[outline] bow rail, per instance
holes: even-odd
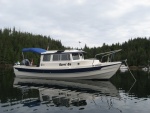
[[[108,56],[107,62],[110,62],[112,57],[112,55],[114,55],[116,53],[121,51],[123,49],[117,49],[119,50],[110,51],[97,54],[95,56],[92,63],[93,66],[94,60],[95,60],[97,56],[101,56],[101,60],[100,60],[102,63],[103,58],[107,56]],[[110,57],[111,55],[111,59]]]

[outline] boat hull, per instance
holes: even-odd
[[[34,78],[38,78],[55,79],[110,79],[116,72],[119,68],[121,64],[121,62],[110,62],[112,63],[107,63],[102,65],[98,65],[86,67],[63,69],[46,69],[38,67],[24,66],[14,66],[14,72],[17,78],[18,77]]]

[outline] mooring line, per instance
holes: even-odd
[[[136,79],[132,73],[127,63],[127,58],[125,61],[124,59],[126,66],[127,66],[130,73],[136,82]]]
[[[135,80],[131,87],[130,88],[128,92],[129,93],[135,84],[137,80],[136,79],[132,73],[127,63],[127,59],[125,60],[124,61],[130,73],[134,79]]]

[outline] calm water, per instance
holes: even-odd
[[[57,80],[27,79],[23,79],[15,78],[14,74],[12,69],[0,68],[0,113],[61,113],[72,112],[77,113],[75,112],[84,113],[99,113],[97,112],[106,113],[150,113],[150,75],[148,72],[138,71],[132,71],[137,81],[135,82],[131,75],[128,71],[124,72],[117,72],[115,76],[109,81],[84,80],[77,80],[79,81],[71,80],[67,81]]]

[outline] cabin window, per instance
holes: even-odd
[[[79,54],[77,53],[73,53],[72,56],[73,60],[79,60],[80,58],[79,59]]]
[[[53,61],[59,61],[60,59],[60,55],[58,54],[53,54]]]
[[[47,54],[43,56],[43,61],[50,61],[51,55],[49,54]]]
[[[61,60],[70,60],[70,55],[68,54],[61,54]]]
[[[84,57],[82,53],[80,53],[80,59],[84,59]]]
[[[53,57],[53,61],[59,61],[70,60],[70,55],[68,54],[54,54]]]

